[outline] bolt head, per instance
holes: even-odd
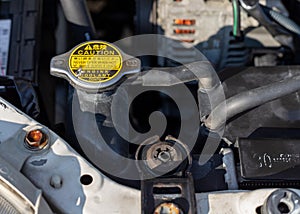
[[[39,129],[35,129],[28,132],[25,138],[25,141],[26,147],[32,150],[41,149],[48,145],[48,135],[43,132],[43,131]]]

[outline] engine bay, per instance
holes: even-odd
[[[244,213],[265,214],[300,213],[300,176],[299,172],[300,154],[300,24],[300,0],[76,0],[72,1],[30,0],[0,0],[0,213],[141,213],[145,214]]]

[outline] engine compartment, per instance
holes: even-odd
[[[299,1],[263,0],[185,0],[117,1],[113,0],[39,1],[17,0],[13,1],[0,1],[0,47],[1,59],[0,94],[0,211],[15,210],[15,213],[174,213],[299,213],[300,182],[299,165],[300,113],[299,84],[300,75],[299,40],[300,36]],[[18,207],[14,202],[16,197],[26,205]]]

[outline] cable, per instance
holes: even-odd
[[[241,36],[240,25],[240,9],[239,5],[238,0],[232,0],[233,12],[233,34],[235,37],[239,37]]]

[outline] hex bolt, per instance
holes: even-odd
[[[62,185],[63,181],[61,176],[56,174],[54,175],[52,175],[50,179],[50,184],[53,188],[58,189],[62,187]]]
[[[42,149],[48,145],[48,135],[43,132],[43,131],[39,129],[35,129],[28,132],[25,138],[25,145],[28,149],[33,150],[38,150]]]

